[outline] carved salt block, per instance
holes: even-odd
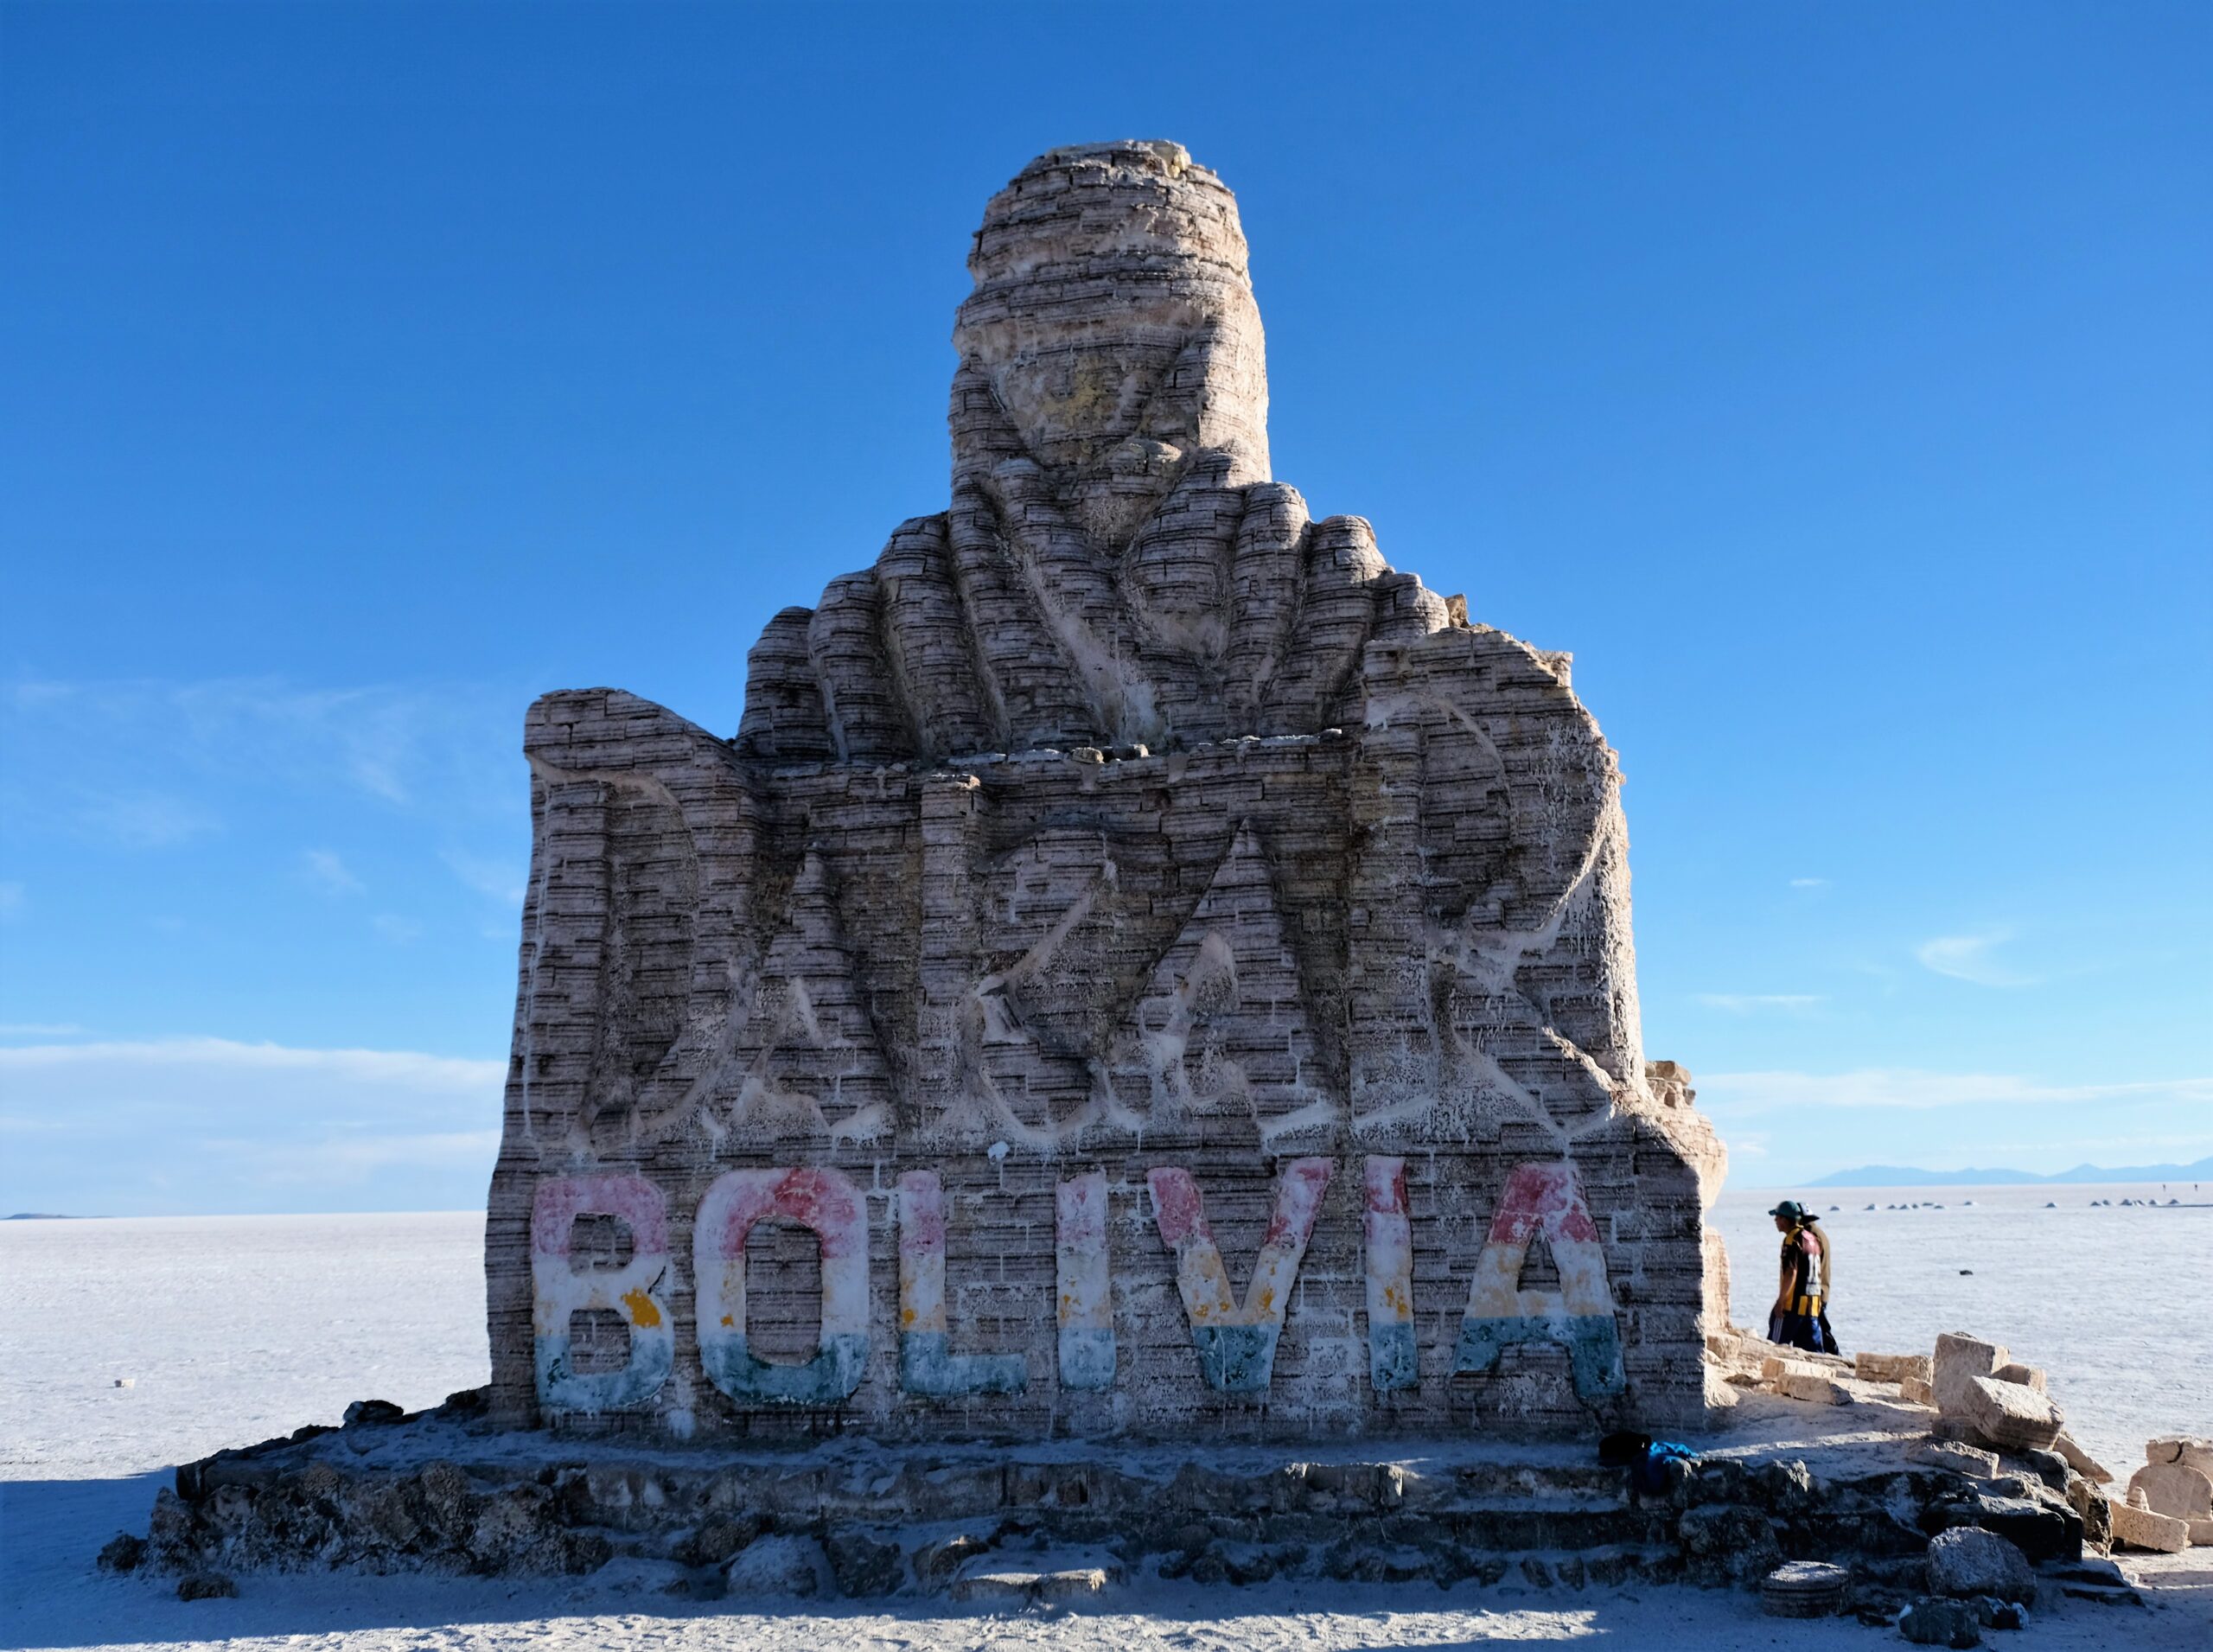
[[[1992,1375],[1995,1380],[2021,1384],[2040,1393],[2048,1393],[2048,1387],[2045,1372],[2020,1362],[2011,1362],[2001,1365]]]
[[[2057,1438],[2053,1446],[2076,1473],[2101,1486],[2113,1482],[2114,1476],[2094,1458],[2063,1430]]]
[[[1984,1377],[1968,1378],[1965,1392],[1965,1411],[1967,1420],[1982,1439],[2003,1450],[2050,1449],[2061,1432],[2063,1418],[2062,1412],[2045,1396],[2024,1385]]]
[[[2146,1445],[2146,1464],[2176,1464],[2192,1468],[2213,1479],[2213,1439],[2184,1435],[2155,1437]]]
[[[1938,1336],[1932,1358],[1931,1387],[1937,1408],[1948,1415],[1963,1414],[1967,1403],[1967,1384],[1975,1378],[1987,1378],[2010,1357],[2005,1347],[1961,1333],[1944,1333]]]
[[[1855,1374],[1865,1381],[1898,1382],[1909,1378],[1916,1379],[1924,1384],[1929,1380],[1933,1367],[1931,1356],[1925,1354],[1894,1354],[1861,1353],[1855,1355],[1853,1362]]]
[[[1923,1379],[1909,1376],[1901,1379],[1899,1383],[1901,1398],[1908,1403],[1926,1406],[1934,1406],[1933,1389],[1929,1382]]]
[[[2159,1553],[2182,1553],[2190,1546],[2191,1530],[2187,1521],[2160,1514],[2136,1502],[2108,1497],[2113,1542],[2119,1545]]]
[[[1817,1366],[1787,1364],[1782,1371],[1770,1380],[1770,1391],[1787,1398],[1810,1404],[1847,1405],[1853,1403],[1852,1395],[1835,1380]]]
[[[2156,1512],[2188,1521],[2213,1518],[2213,1481],[2196,1469],[2179,1464],[2149,1464],[2135,1471],[2127,1487],[2132,1503],[2140,1492],[2145,1505]]]
[[[1991,1478],[1999,1471],[1997,1453],[1959,1442],[1928,1439],[1915,1442],[1905,1452],[1907,1462],[1923,1466],[1944,1469],[1978,1478]]]

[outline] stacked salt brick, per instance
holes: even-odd
[[[2042,1371],[2011,1360],[2005,1347],[1956,1332],[1939,1336],[1932,1361],[1931,1393],[1943,1423],[2002,1451],[2051,1451],[2063,1432],[2063,1414],[2048,1396]]]
[[[2146,1464],[2132,1476],[2125,1500],[2113,1502],[2113,1531],[2115,1541],[2157,1552],[2178,1553],[2192,1545],[2213,1545],[2213,1439],[2168,1435],[2146,1443]]]
[[[749,655],[745,711],[733,740],[607,688],[547,695],[526,722],[535,829],[504,1132],[486,1230],[493,1415],[500,1423],[686,1441],[864,1428],[883,1438],[1377,1434],[1694,1422],[1709,1403],[1700,1335],[1726,1319],[1701,1228],[1724,1159],[1681,1070],[1642,1052],[1618,761],[1571,686],[1568,656],[1511,639],[1387,563],[1365,519],[1322,517],[1269,472],[1263,337],[1234,197],[1177,144],[1126,142],[1055,150],[1028,165],[986,207],[954,329],[950,499],[896,528],[875,562],[771,620]],[[1286,1290],[1246,1290],[1293,1171],[1315,1182]],[[622,1276],[590,1272],[571,1216],[629,1222]],[[1161,1221],[1160,1186],[1195,1188],[1196,1223]],[[1066,1191],[1099,1189],[1081,1235],[1058,1229]],[[1208,1285],[1207,1267],[1229,1273],[1225,1321]],[[1074,1270],[1083,1323],[1060,1324]]]

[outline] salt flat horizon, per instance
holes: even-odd
[[[985,1617],[938,1603],[904,1604],[892,1615],[853,1602],[781,1610],[671,1602],[614,1566],[605,1579],[533,1581],[254,1574],[239,1599],[182,1606],[154,1581],[96,1577],[90,1557],[118,1528],[143,1533],[156,1490],[174,1464],[318,1422],[336,1423],[349,1401],[374,1396],[419,1409],[488,1379],[482,1212],[468,1211],[90,1218],[0,1224],[0,1266],[16,1311],[0,1320],[0,1642],[22,1646],[284,1644],[309,1631],[355,1652],[448,1646],[567,1651],[635,1640],[799,1651],[833,1637],[876,1652],[956,1652],[987,1646],[1326,1649],[1635,1633],[1652,1645],[1765,1646],[1773,1630],[1740,1597],[1685,1589],[1636,1590],[1572,1598],[1301,1583],[1263,1602],[1163,1584],[1094,1612]],[[1927,1348],[1938,1330],[1976,1330],[2044,1368],[2079,1438],[2124,1474],[2153,1432],[2213,1432],[2213,1342],[2159,1269],[2143,1266],[2140,1235],[2158,1232],[2163,1254],[2213,1253],[2213,1209],[2092,1206],[2090,1189],[2047,1211],[2044,1188],[2002,1188],[1872,1213],[1834,1197],[1839,1277],[1834,1322],[1853,1350]],[[1774,1233],[1764,1214],[1772,1190],[1725,1190],[1711,1216],[1731,1253],[1736,1322],[1756,1319]],[[1849,1619],[1795,1627],[1802,1652],[1847,1652],[1868,1633]],[[2046,1620],[2038,1642],[2057,1652],[2089,1652],[2106,1632],[2101,1620]]]
[[[418,1407],[488,1380],[481,1210],[153,1215],[11,1221],[0,1229],[0,1269],[14,1283],[19,1312],[0,1324],[1,1397],[17,1420],[0,1447],[0,1478],[34,1464],[139,1472],[336,1417],[350,1400],[376,1396]],[[2213,1204],[2120,1205],[2145,1184],[1809,1190],[1838,1253],[1832,1324],[1847,1351],[1923,1351],[1945,1330],[1989,1336],[2046,1371],[2077,1438],[2115,1464],[2134,1461],[2149,1434],[2181,1429],[2213,1433],[2213,1331],[2143,1255],[2148,1234],[2161,1255],[2213,1254]],[[1776,1238],[1767,1212],[1775,1188],[1727,1188],[1708,1215],[1731,1254],[1732,1322],[1754,1327],[1763,1320]],[[86,1432],[83,1407],[124,1432]]]

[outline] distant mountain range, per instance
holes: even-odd
[[[1869,1165],[1837,1172],[1805,1184],[1813,1187],[1975,1186],[1985,1185],[2151,1183],[2213,1183],[2213,1156],[2190,1164],[2113,1168],[2085,1164],[2050,1176],[2006,1169],[1972,1169],[1938,1171],[1897,1166]]]

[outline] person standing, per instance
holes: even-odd
[[[1817,1217],[1802,1204],[1786,1199],[1769,1212],[1783,1238],[1778,1293],[1769,1322],[1768,1338],[1771,1343],[1831,1355],[1840,1352],[1825,1311],[1833,1279],[1833,1246],[1827,1234],[1817,1228]]]

